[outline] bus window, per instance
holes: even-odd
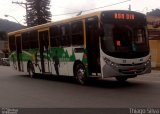
[[[119,47],[123,48],[121,47],[127,47],[127,49],[130,44],[131,46],[132,37],[131,28],[130,28],[126,26],[115,26],[113,29],[113,39],[115,43],[115,46],[121,48]]]
[[[15,51],[16,49],[15,40],[15,36],[9,36],[9,47],[11,51]]]
[[[138,44],[145,43],[145,30],[143,29],[139,29],[135,30],[135,34],[134,32],[135,38],[135,43]]]
[[[36,47],[37,49],[38,43],[38,39],[36,44],[36,42],[34,42],[36,39],[36,37],[34,37],[34,31],[30,32],[22,33],[22,48],[25,49],[35,48]],[[34,43],[35,43],[35,44],[34,45]]]
[[[83,45],[84,42],[83,37],[83,25],[82,21],[77,21],[79,22],[73,22],[71,25],[71,33],[72,41],[72,45]]]
[[[62,25],[61,28],[61,46],[69,46],[70,45],[69,32],[69,25],[67,23],[66,25]]]
[[[59,47],[60,45],[60,33],[59,26],[54,26],[50,28],[50,33],[51,43],[51,47]]]
[[[30,33],[30,37],[29,35],[30,43],[30,48],[38,48],[38,32],[37,31],[33,31],[31,32]]]
[[[25,49],[29,49],[30,45],[29,38],[29,32],[25,32],[27,33],[23,33],[22,36],[22,48]]]

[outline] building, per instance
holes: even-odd
[[[7,34],[6,32],[0,31],[0,58],[6,57],[5,53],[3,53],[3,50],[6,50],[8,47]]]
[[[149,40],[151,55],[151,61],[152,67],[160,67],[160,17],[147,16],[148,28]]]

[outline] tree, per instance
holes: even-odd
[[[49,11],[50,9],[50,0],[26,0],[27,2],[27,16],[28,26],[34,26],[46,23],[51,21],[51,12]]]
[[[157,9],[153,10],[151,12],[147,12],[147,15],[152,16],[160,17],[160,9]]]

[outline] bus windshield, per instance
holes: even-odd
[[[137,22],[132,23],[132,24],[126,21],[121,21],[119,22],[113,22],[108,23],[106,22],[102,23],[101,27],[103,31],[103,35],[101,38],[101,42],[102,50],[107,54],[116,57],[125,58],[129,58],[142,57],[148,55],[149,51],[148,41],[147,36],[147,30],[145,26],[146,25],[140,25],[135,23]]]

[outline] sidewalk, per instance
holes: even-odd
[[[160,75],[160,70],[152,70],[151,73],[159,73]]]

